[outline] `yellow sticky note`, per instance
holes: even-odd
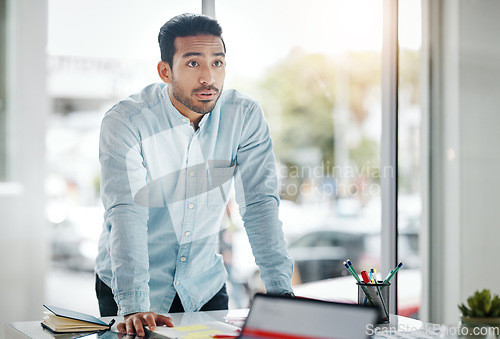
[[[211,330],[200,331],[189,333],[189,335],[183,336],[183,338],[188,339],[196,339],[209,338],[213,335],[222,333],[220,331],[213,329],[209,329]]]
[[[201,325],[201,324],[199,325],[193,325],[189,326],[175,327],[175,330],[183,332],[197,331],[209,329],[209,327],[205,325]]]

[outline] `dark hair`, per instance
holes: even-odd
[[[175,53],[175,45],[174,47],[175,38],[200,35],[213,35],[219,37],[223,44],[225,53],[225,45],[222,36],[222,28],[216,20],[204,15],[192,14],[186,13],[174,17],[168,21],[161,27],[158,37],[161,54],[161,60],[168,63],[172,68],[173,57]]]

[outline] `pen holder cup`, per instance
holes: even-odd
[[[390,294],[390,282],[385,284],[381,281],[375,283],[357,283],[358,287],[358,304],[370,305],[374,305],[380,308],[381,316],[380,323],[389,323],[389,316],[390,312],[389,307],[390,302],[389,298]]]

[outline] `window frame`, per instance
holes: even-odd
[[[0,76],[0,183],[8,180],[8,139],[7,135],[8,131],[7,126],[7,88],[7,26],[7,0],[0,0]]]
[[[381,84],[382,98],[381,167],[383,171],[381,177],[381,197],[382,205],[381,236],[381,267],[383,272],[388,272],[398,265],[398,208],[397,204],[398,198],[398,90],[399,68],[398,21],[398,0],[383,0],[383,35],[382,58],[382,80]],[[391,281],[393,288],[390,289],[390,309],[397,315],[397,274]]]

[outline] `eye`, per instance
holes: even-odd
[[[190,67],[194,67],[198,66],[198,62],[193,60],[193,61],[188,62],[187,65]]]
[[[223,66],[223,62],[220,60],[215,61],[213,64],[215,67],[221,67]]]

